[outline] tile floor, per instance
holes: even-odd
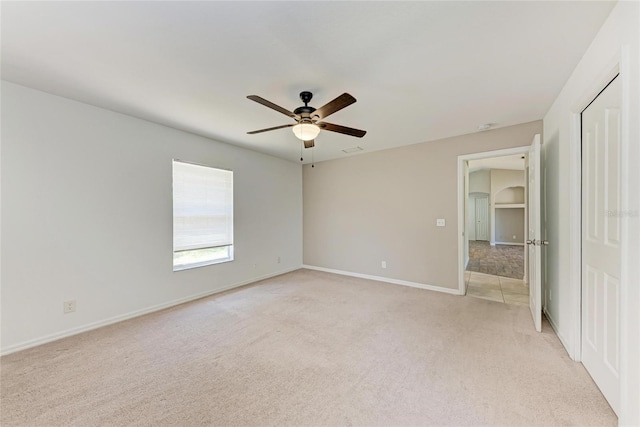
[[[509,278],[470,271],[466,271],[465,278],[467,285],[467,291],[466,295],[508,304],[521,305],[529,305],[529,288],[523,280]]]

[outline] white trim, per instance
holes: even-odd
[[[525,208],[525,204],[523,203],[519,204],[494,204],[494,209],[508,208],[512,209],[517,208]]]
[[[196,294],[131,312],[126,314],[116,316],[59,332],[32,339],[3,348],[0,354],[3,356],[54,341],[120,322],[189,302],[243,286],[300,269],[298,267],[293,268],[269,274],[230,285]]]
[[[621,425],[628,425],[640,423],[640,411],[637,404],[640,399],[640,394],[638,361],[640,356],[640,341],[638,337],[638,306],[640,294],[635,286],[635,291],[631,289],[632,279],[636,284],[639,271],[637,261],[640,257],[640,247],[633,236],[638,236],[639,227],[637,217],[633,224],[628,216],[621,222],[621,235],[631,237],[621,241],[621,261],[619,333],[620,339],[620,396],[619,419]],[[630,47],[624,44],[621,49],[618,69],[622,87],[621,117],[623,125],[621,131],[621,145],[620,149],[621,163],[620,177],[630,177],[632,169],[637,176],[637,163],[640,157],[636,139],[633,149],[631,144],[632,120],[631,112],[632,94],[638,92],[633,90],[632,78],[637,79],[638,74],[632,75]],[[630,211],[632,207],[640,207],[640,195],[635,184],[637,180],[621,179],[621,211]],[[636,61],[636,66],[640,61]]]
[[[581,217],[582,183],[581,136],[581,113],[572,113],[569,146],[570,153],[569,158],[569,218],[581,218],[576,221],[569,221],[569,271],[570,277],[576,280],[570,280],[569,294],[571,295],[570,305],[572,313],[573,324],[570,329],[570,342],[564,345],[571,359],[577,362],[581,362],[581,306],[582,302],[581,291],[581,278],[582,274],[581,257],[581,238],[582,230]]]
[[[520,154],[528,154],[529,150],[529,146],[525,146],[478,153],[467,154],[458,156],[457,174],[458,194],[458,287],[458,293],[463,296],[466,292],[465,280],[464,273],[465,275],[466,264],[464,255],[465,237],[465,231],[466,221],[464,211],[465,200],[464,187],[464,168],[465,162],[471,160]],[[494,246],[495,242],[491,241],[490,245]]]
[[[433,291],[446,293],[454,295],[464,295],[464,293],[460,293],[459,289],[446,288],[439,286],[420,283],[384,277],[345,271],[309,265],[303,265],[302,268],[319,271],[342,275],[359,278],[377,281],[423,289]]]
[[[561,333],[555,321],[550,315],[545,308],[543,311],[544,314],[555,333],[565,348],[566,351],[569,347],[568,344],[565,338]]]
[[[510,242],[495,242],[495,245],[502,245],[519,246],[524,246],[524,243]]]
[[[466,231],[465,202],[466,204],[464,184],[465,180],[465,160],[458,156],[457,173],[458,217],[458,283],[458,292],[461,294],[466,294],[465,272],[466,268],[464,248],[465,248]]]

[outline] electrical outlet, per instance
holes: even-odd
[[[63,313],[66,314],[71,313],[76,311],[76,300],[69,300],[63,302]]]
[[[381,263],[381,267],[384,269],[388,268],[387,267],[387,265],[386,261],[382,261]]]
[[[514,240],[516,240],[517,236],[516,238],[516,235],[513,235],[512,238]]]
[[[445,219],[437,219],[436,224],[439,227],[445,227]]]

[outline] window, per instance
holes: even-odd
[[[174,160],[173,165],[173,270],[175,271],[234,260],[233,259],[233,172]]]

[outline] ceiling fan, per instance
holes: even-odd
[[[356,99],[348,93],[344,93],[320,108],[316,109],[308,105],[313,96],[312,92],[306,91],[300,92],[300,98],[305,106],[298,107],[292,112],[260,97],[256,95],[247,96],[247,98],[270,108],[288,116],[294,119],[296,123],[284,125],[248,132],[248,134],[254,134],[283,128],[292,127],[293,132],[297,138],[303,141],[305,148],[310,148],[314,146],[314,141],[320,132],[320,130],[325,130],[362,138],[366,133],[365,131],[321,121],[334,113],[356,102]]]

